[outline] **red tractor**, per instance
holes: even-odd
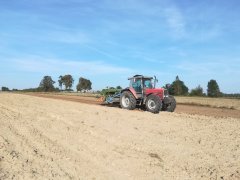
[[[176,102],[174,97],[170,95],[169,95],[167,90],[163,88],[155,88],[157,80],[156,77],[148,77],[140,75],[136,75],[130,78],[129,77],[130,82],[130,86],[111,96],[106,97],[106,102],[109,103],[120,103],[121,108],[126,109],[132,110],[136,108],[137,106],[140,107],[144,107],[149,111],[153,113],[159,113],[161,109],[162,110],[165,111],[172,112],[175,110],[176,106]]]

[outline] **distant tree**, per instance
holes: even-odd
[[[121,86],[117,86],[116,89],[122,89],[122,87]]]
[[[192,89],[189,95],[192,96],[204,96],[203,89],[199,84],[195,89]]]
[[[59,92],[62,91],[58,88],[54,88],[54,89],[55,92]]]
[[[47,92],[51,91],[55,91],[54,84],[56,82],[52,80],[51,76],[44,76],[40,83],[39,88],[43,91]]]
[[[19,91],[26,92],[42,92],[45,90],[41,87],[36,87],[38,88],[31,88],[19,90]],[[53,89],[49,90],[48,91],[54,92],[52,91],[56,92],[59,92],[60,91],[59,88],[54,88],[53,86]]]
[[[217,97],[221,96],[221,93],[217,82],[215,81],[217,80],[213,80],[213,79],[209,81],[207,87],[207,95],[210,97]]]
[[[12,91],[20,91],[17,89],[13,88]]]
[[[61,75],[60,74],[58,82],[59,84],[60,89],[62,90],[63,80],[63,76]]]
[[[234,93],[230,94],[224,93],[221,95],[224,97],[231,98],[235,98],[240,99],[240,93]]]
[[[89,80],[82,77],[81,78],[80,76],[79,81],[76,87],[77,91],[87,91],[92,89],[91,85],[92,87],[92,82]]]
[[[102,92],[99,90],[98,90],[94,93],[99,94]]]
[[[65,86],[65,90],[70,90],[72,86],[74,81],[73,77],[69,74],[63,76],[59,76],[59,80],[58,81],[60,88],[63,84]]]
[[[184,83],[184,82],[180,80],[178,76],[176,76],[176,80],[174,81],[173,82],[171,85],[168,89],[169,90],[169,94],[174,95],[187,95],[188,93],[188,88]]]
[[[10,91],[8,87],[2,87],[2,91]]]

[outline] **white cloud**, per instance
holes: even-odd
[[[72,44],[72,43],[81,44],[89,43],[90,41],[90,40],[89,36],[85,33],[79,31],[77,32],[71,30],[68,30],[64,31],[51,31],[45,35],[48,37],[44,36],[44,38],[48,41],[59,42],[63,43],[67,43]]]
[[[84,46],[87,47],[87,48],[92,50],[107,57],[109,57],[115,59],[120,59],[120,58],[109,53],[98,48],[94,47],[90,45],[85,44]]]
[[[196,62],[188,61],[184,61],[175,66],[177,67],[176,68],[189,74],[190,75],[212,76],[222,76],[231,75],[238,76],[240,75],[239,68],[240,70],[239,59],[231,59],[231,63],[230,63],[225,60],[220,58],[217,60],[210,60],[209,58]]]
[[[58,74],[67,73],[72,73],[73,75],[77,75],[80,73],[88,74],[92,75],[113,74],[128,73],[132,71],[128,68],[122,67],[120,67],[100,61],[96,61],[76,60],[78,61],[68,60],[56,59],[37,57],[38,56],[34,56],[30,57],[22,58],[17,58],[7,61],[10,61],[16,70],[29,72],[38,73],[50,73],[48,74],[55,73],[60,73]]]
[[[167,23],[172,32],[175,37],[183,37],[185,34],[186,28],[185,30],[185,25],[186,23],[182,14],[180,10],[176,7],[172,6],[173,7],[168,7],[164,9],[164,13],[166,18]]]

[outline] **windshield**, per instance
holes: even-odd
[[[153,84],[152,79],[145,79],[137,78],[135,79],[131,79],[130,83],[130,87],[133,87],[137,93],[141,93],[142,92],[142,88],[151,89],[153,89],[154,85]]]
[[[145,79],[144,82],[144,87],[152,89],[153,87],[152,81],[149,79]]]

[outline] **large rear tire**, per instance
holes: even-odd
[[[147,97],[145,105],[147,110],[150,112],[155,113],[159,113],[161,109],[162,105],[162,102],[159,96],[152,94]]]
[[[164,106],[163,110],[169,112],[174,112],[174,111],[176,107],[176,101],[174,97],[170,95],[168,96],[169,100],[168,99],[169,103],[165,105]]]
[[[136,108],[136,100],[133,94],[129,91],[125,91],[121,94],[120,99],[120,104],[121,108],[125,109],[132,110]]]

